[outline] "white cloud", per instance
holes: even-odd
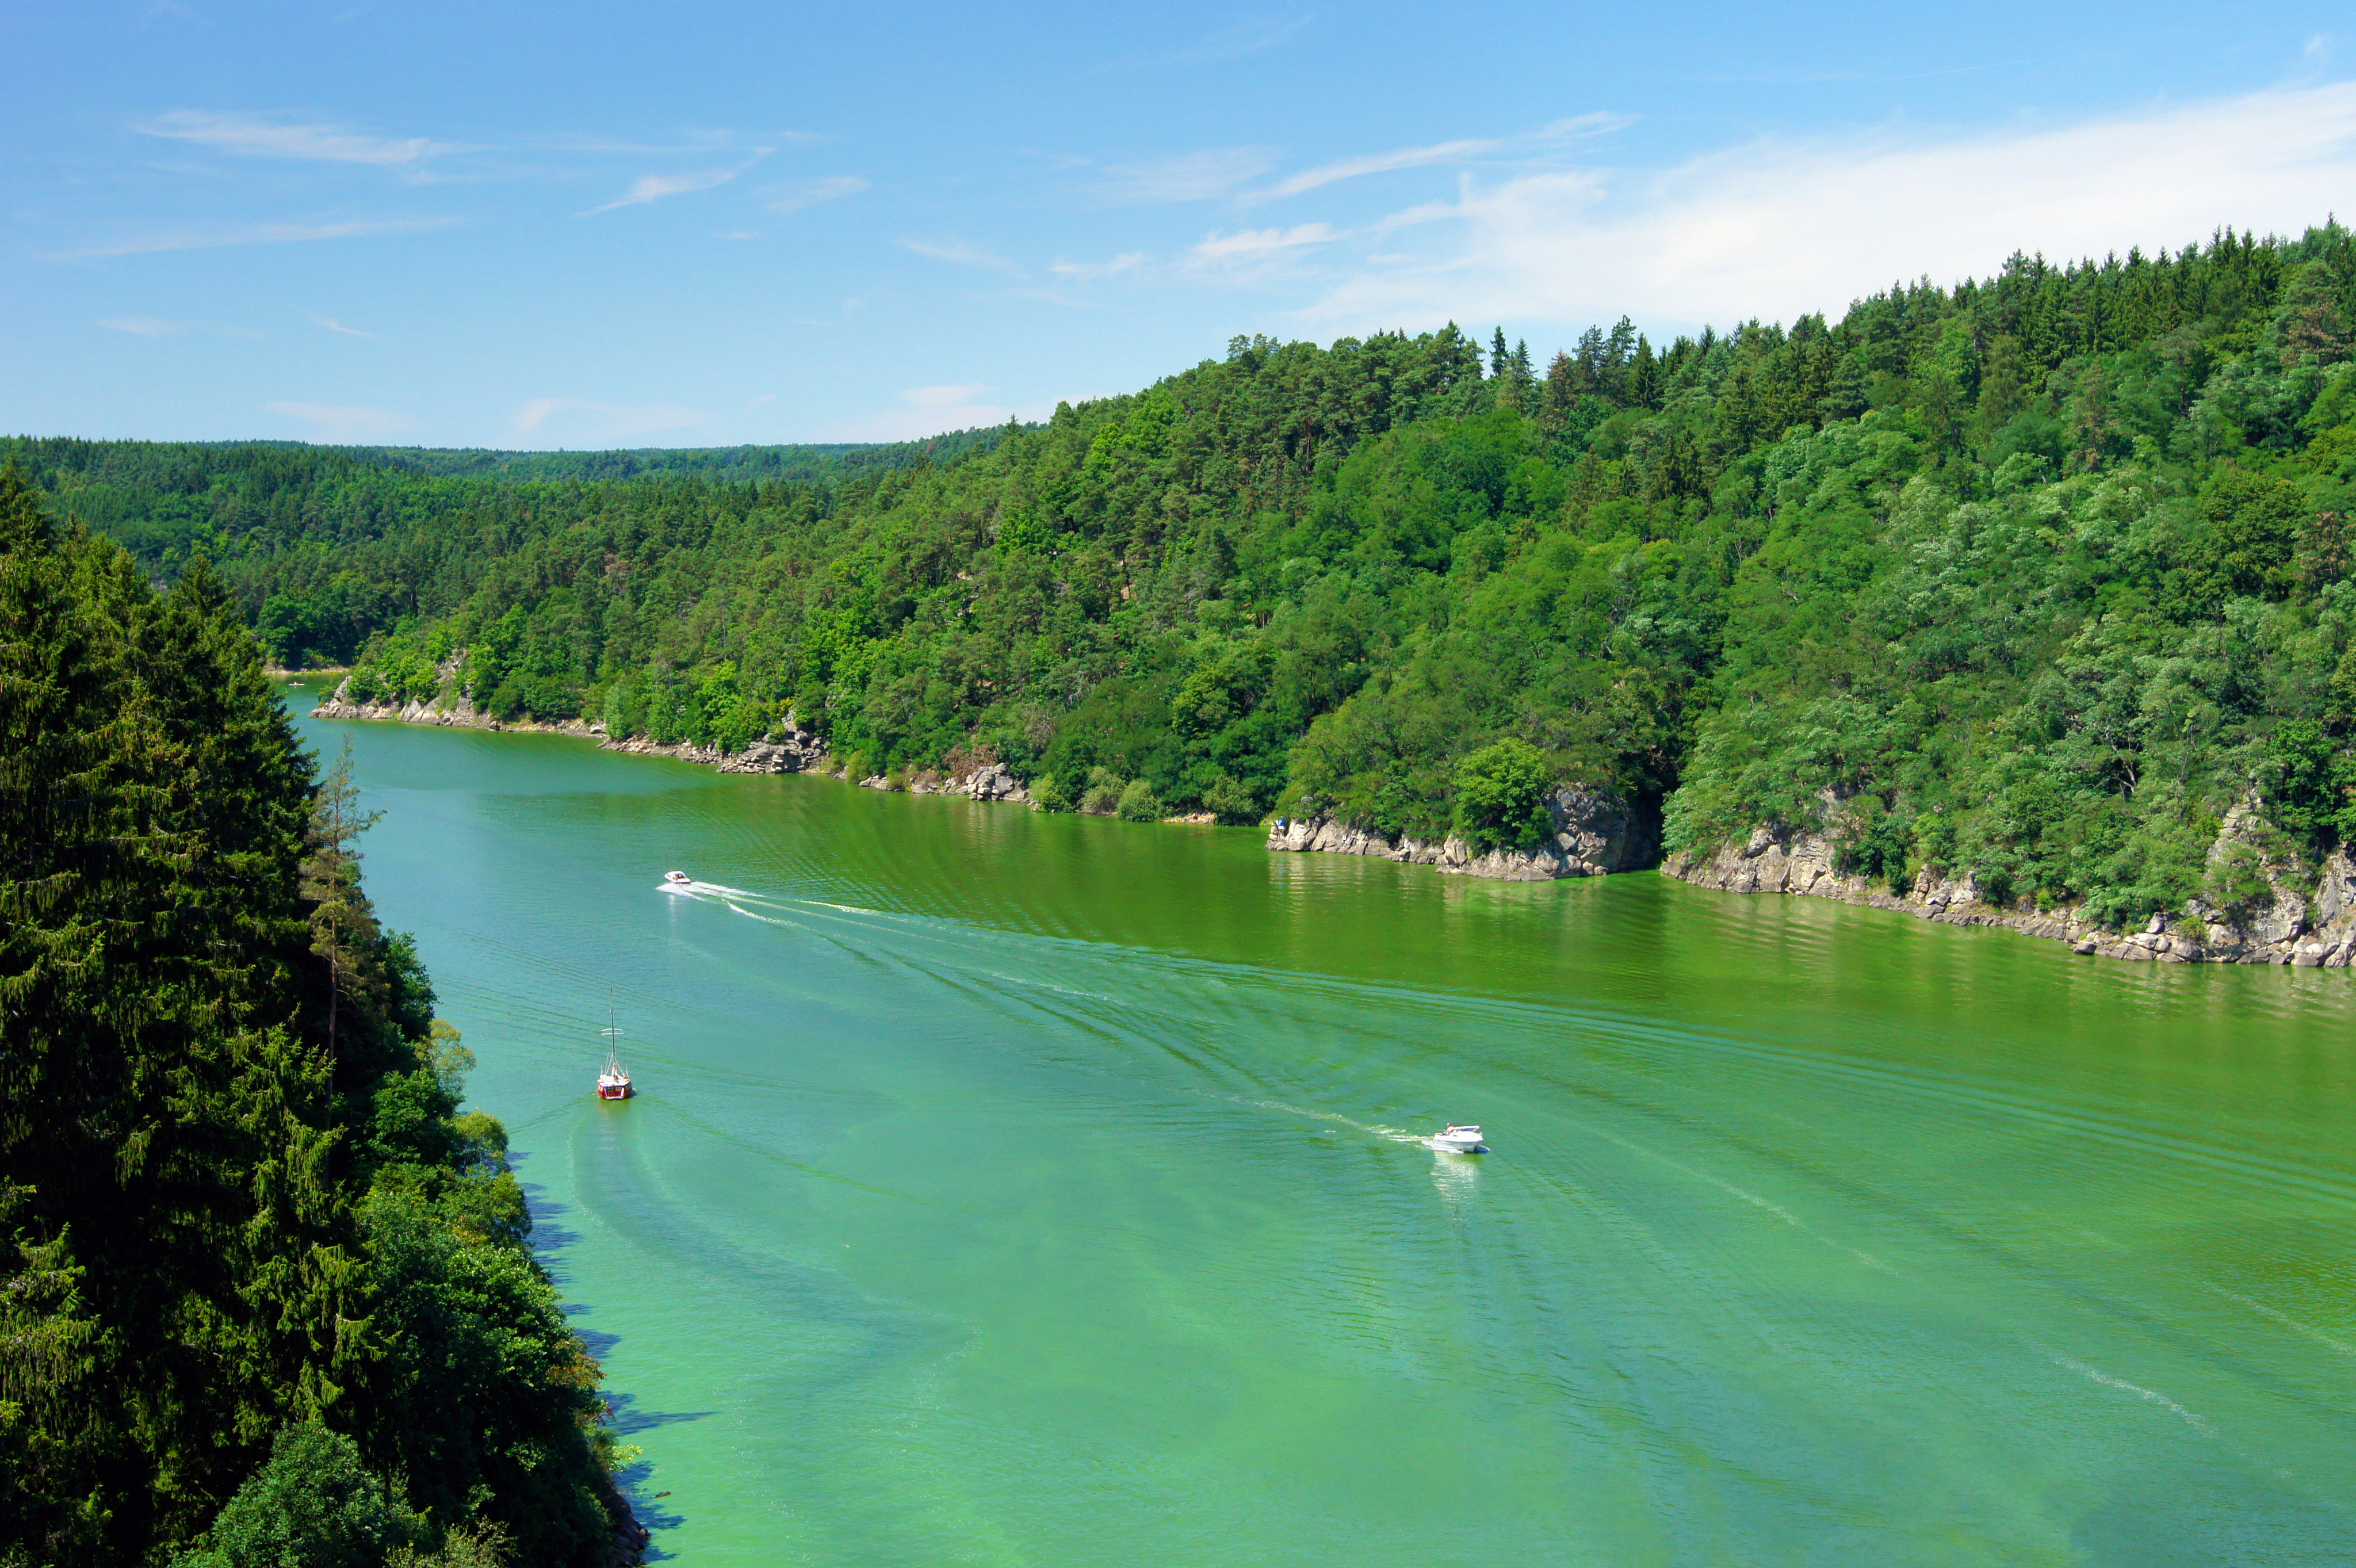
[[[151,338],[179,335],[187,329],[185,325],[145,317],[124,317],[105,319],[98,323],[103,327],[124,333]]]
[[[1477,157],[1491,154],[1534,153],[1626,127],[1632,117],[1612,112],[1597,111],[1557,120],[1535,130],[1501,138],[1467,138],[1333,160],[1290,177],[1262,189],[1242,193],[1240,199],[1248,205],[1288,198],[1344,180]]]
[[[267,412],[301,420],[316,425],[313,438],[331,444],[373,442],[416,427],[418,422],[411,416],[395,412],[366,407],[329,405],[293,402],[273,402],[263,406]]]
[[[1110,166],[1099,190],[1112,200],[1141,204],[1179,203],[1215,199],[1274,166],[1274,158],[1267,149],[1253,146],[1203,150]]]
[[[1052,264],[1051,271],[1060,275],[1085,281],[1118,274],[1141,265],[1148,259],[1144,252],[1131,252],[1120,254],[1107,262],[1098,263],[1076,263],[1059,260]]]
[[[1404,148],[1338,160],[1291,176],[1263,191],[1252,193],[1248,199],[1258,201],[1286,198],[1342,180],[1469,157],[1496,149],[1501,144],[1494,140],[1464,139],[1425,146]]]
[[[991,390],[987,384],[964,384],[921,387],[905,391],[901,395],[904,401],[919,409],[934,410],[968,404],[977,394]]]
[[[314,318],[315,324],[326,329],[337,333],[372,340],[376,338],[376,334],[348,327],[332,317],[320,317]]]
[[[1028,423],[1046,418],[1053,404],[1016,407],[978,403],[971,400],[992,389],[981,384],[915,388],[899,393],[903,406],[843,423],[818,438],[833,440],[879,442],[915,440],[948,432],[982,426],[1001,426],[1013,417]]]
[[[136,128],[143,133],[244,155],[387,166],[409,165],[450,148],[423,137],[391,139],[356,134],[333,125],[288,122],[253,114],[176,111]]]
[[[1286,252],[1333,242],[1342,237],[1324,222],[1311,222],[1286,229],[1243,230],[1232,234],[1211,233],[1189,251],[1189,261],[1195,267],[1229,267],[1269,259]]]
[[[1762,142],[1702,158],[1651,178],[1583,171],[1531,173],[1483,188],[1466,181],[1457,202],[1403,211],[1370,231],[1445,222],[1451,236],[1406,266],[1367,271],[1333,288],[1299,317],[1331,328],[1435,325],[1444,319],[1584,322],[1621,314],[1681,324],[1840,311],[1851,299],[1933,271],[1944,281],[1994,273],[2016,248],[2060,260],[2205,240],[2218,225],[2291,231],[2356,207],[2356,82],[2166,107],[2072,125],[1935,138],[1881,134],[1803,144]]]
[[[552,397],[530,400],[520,406],[511,424],[512,434],[519,438],[561,441],[563,445],[596,445],[661,434],[692,425],[704,418],[700,411],[669,405],[637,406],[616,405],[573,398]]]
[[[590,209],[580,216],[592,216],[628,206],[650,203],[666,197],[708,189],[734,179],[742,172],[741,167],[672,175],[648,175],[637,179],[625,195],[614,200]]]
[[[975,267],[1020,275],[1022,269],[1014,263],[980,248],[961,242],[932,242],[909,240],[901,242],[905,248],[918,254],[954,264]]]
[[[148,235],[113,244],[65,253],[55,260],[90,259],[249,244],[303,242],[387,233],[428,231],[448,226],[455,220],[446,217],[423,219],[348,221],[320,224],[267,224],[213,231],[182,231]]]
[[[774,212],[788,213],[871,189],[871,182],[856,177],[838,176],[768,186],[758,193]]]

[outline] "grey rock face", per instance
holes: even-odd
[[[2272,897],[2237,926],[2222,912],[2196,897],[2180,911],[2152,916],[2140,932],[2106,932],[2087,920],[2076,906],[2040,911],[2019,903],[2000,908],[1967,875],[1954,879],[1925,878],[1903,895],[1835,871],[1833,844],[1824,832],[1806,828],[1760,827],[1740,844],[1730,842],[1709,853],[1673,853],[1662,862],[1663,874],[1702,886],[1737,893],[1772,893],[1826,897],[1952,924],[1997,926],[2069,943],[2076,953],[2131,961],[2269,963],[2345,969],[2356,956],[2356,866],[2342,850],[2327,858],[2312,897],[2315,925],[2308,929],[2308,890],[2292,883],[2289,868],[2267,864]],[[2224,822],[2212,859],[2232,841],[2254,833],[2254,811],[2238,807]]]
[[[750,743],[742,752],[719,757],[716,765],[722,772],[778,774],[807,771],[820,768],[828,759],[826,746],[820,738],[802,731],[789,723],[780,731],[765,739]]]
[[[1408,864],[1430,865],[1441,872],[1513,881],[1531,881],[1607,874],[1648,864],[1656,846],[1652,833],[1624,800],[1607,792],[1565,786],[1550,792],[1546,802],[1553,832],[1528,850],[1493,849],[1476,855],[1467,842],[1454,836],[1425,842],[1405,835],[1396,839],[1323,815],[1280,821],[1271,827],[1266,847],[1279,853],[1314,852],[1366,855]]]

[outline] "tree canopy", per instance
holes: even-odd
[[[604,1563],[616,1521],[598,1374],[526,1246],[529,1220],[494,1118],[459,1109],[468,1056],[444,1022],[411,942],[378,923],[357,873],[359,815],[346,764],[321,780],[296,741],[235,603],[201,559],[160,597],[120,546],[75,528],[58,530],[14,464],[0,471],[0,1560],[15,1568],[162,1563],[184,1547],[202,1564],[372,1561],[395,1539],[414,1563],[476,1561],[509,1543],[531,1563]]]

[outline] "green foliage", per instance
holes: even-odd
[[[381,1562],[396,1539],[412,1556],[506,1540],[535,1563],[602,1563],[611,1508],[595,1372],[527,1248],[528,1219],[493,1118],[457,1111],[467,1058],[454,1032],[432,1020],[433,991],[410,940],[380,928],[361,885],[355,841],[366,826],[344,765],[316,779],[221,581],[199,561],[161,598],[119,547],[49,522],[14,466],[0,470],[0,985],[7,1003],[8,1072],[0,1075],[0,1563],[71,1565],[160,1561],[211,1527],[209,1562]]]
[[[1167,813],[1168,808],[1155,792],[1150,781],[1141,778],[1128,783],[1120,791],[1114,812],[1120,821],[1137,822],[1160,822]]]
[[[348,1438],[312,1422],[288,1426],[277,1435],[269,1460],[244,1483],[223,1509],[208,1533],[208,1548],[176,1556],[173,1568],[379,1568],[392,1551],[412,1545],[421,1523],[396,1505],[385,1482],[365,1470],[357,1445]]]
[[[1546,800],[1555,781],[1546,756],[1526,741],[1509,736],[1463,757],[1455,769],[1454,830],[1478,853],[1494,848],[1526,849],[1552,830]]]

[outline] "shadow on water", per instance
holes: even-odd
[[[570,1207],[549,1199],[540,1184],[519,1183],[531,1222],[530,1245],[534,1258],[552,1283],[561,1287],[571,1283],[561,1254],[582,1239],[580,1234],[555,1222]],[[658,1500],[668,1494],[653,1490],[653,1462],[637,1456],[613,1472],[615,1485],[638,1523],[652,1533],[676,1530],[685,1522],[685,1516]],[[658,1412],[640,1409],[635,1394],[609,1391],[605,1397],[607,1427],[626,1444],[635,1435],[665,1425],[703,1419],[710,1412]],[[573,1331],[602,1367],[621,1342],[621,1336],[575,1326]],[[674,1559],[651,1539],[641,1560],[649,1563]],[[587,1303],[565,1303],[560,1309],[570,1319],[594,1310]],[[520,1165],[529,1156],[526,1151],[510,1151],[509,1165]]]
[[[652,1490],[653,1462],[639,1456],[616,1470],[613,1480],[638,1522],[656,1536],[684,1525],[686,1517],[659,1499],[669,1494]],[[635,1396],[624,1392],[607,1395],[608,1422],[616,1435],[624,1440],[661,1426],[704,1419],[711,1412],[659,1412],[639,1409]],[[594,1353],[601,1358],[619,1339],[617,1336],[584,1334]],[[650,1540],[641,1561],[648,1563],[674,1560],[657,1539]]]

